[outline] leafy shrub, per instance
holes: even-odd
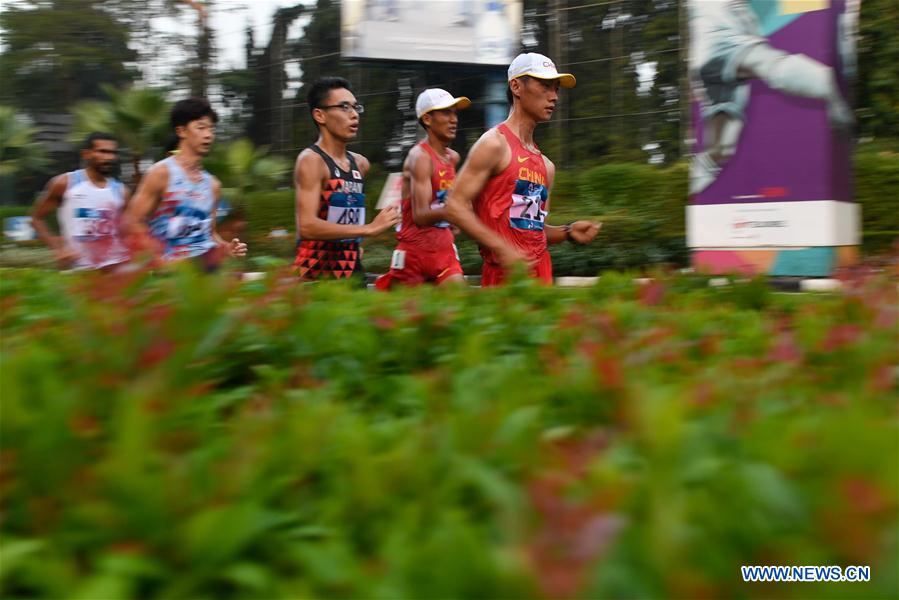
[[[871,252],[883,252],[899,239],[899,201],[896,194],[899,189],[899,153],[874,147],[857,152],[854,159],[855,176],[854,181],[857,199],[862,206],[862,225],[864,250]]]
[[[204,278],[180,269],[168,274],[120,279],[26,271],[1,272],[0,454],[3,469],[1,587],[3,597],[392,597],[762,597],[772,588],[739,582],[742,563],[871,565],[871,584],[777,584],[784,597],[896,597],[897,521],[895,286],[890,281],[859,280],[844,295],[782,297],[752,283],[711,290],[702,277],[662,279],[636,287],[629,276],[604,276],[594,288],[562,291],[517,281],[500,290],[430,289],[375,295],[338,284],[302,285],[274,270],[263,281],[242,284],[228,274]]]

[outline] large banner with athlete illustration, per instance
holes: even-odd
[[[859,244],[859,208],[853,201],[850,154],[853,120],[850,89],[856,71],[855,34],[860,0],[688,0],[689,65],[695,145],[690,172],[690,204],[688,208],[688,245],[695,249],[715,250],[853,246]],[[756,270],[770,272],[778,254],[769,252]],[[742,260],[738,256],[699,254],[732,263]]]

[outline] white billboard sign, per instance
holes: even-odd
[[[341,39],[342,55],[346,58],[447,62],[492,65],[508,65],[519,51],[523,8],[522,0],[343,0],[341,4]]]
[[[804,201],[800,202],[777,202],[691,205],[687,206],[687,246],[694,248],[707,248],[798,247],[859,245],[860,241],[860,209],[859,204],[833,201]]]

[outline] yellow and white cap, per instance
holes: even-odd
[[[537,53],[521,53],[512,62],[508,70],[508,81],[524,76],[529,76],[546,80],[558,79],[560,83],[561,87],[572,88],[576,86],[576,79],[571,73],[559,73],[555,65],[552,60],[545,56]]]
[[[418,97],[416,103],[416,110],[417,118],[421,118],[425,114],[432,111],[455,107],[462,109],[469,107],[472,102],[466,97],[453,97],[448,91],[438,88],[431,88],[423,91]]]

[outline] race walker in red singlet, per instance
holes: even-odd
[[[499,124],[497,129],[507,141],[512,152],[512,159],[507,167],[497,176],[489,180],[474,204],[475,213],[481,221],[518,249],[532,264],[535,278],[552,284],[552,267],[544,228],[548,209],[547,169],[542,153],[527,150],[505,124]],[[482,286],[496,285],[502,281],[504,272],[493,252],[481,246],[481,252],[484,262],[482,273]]]
[[[455,180],[455,166],[460,156],[447,145],[455,138],[457,123],[456,108],[467,108],[471,101],[464,97],[455,98],[443,89],[427,89],[419,95],[416,106],[420,122],[429,136],[409,152],[403,167],[403,194],[401,204],[402,221],[397,232],[399,243],[393,255],[390,272],[376,280],[377,289],[389,289],[394,282],[412,286],[428,282],[438,285],[448,280],[461,280],[463,273],[454,242],[454,235],[444,215],[446,197]]]
[[[459,260],[450,223],[444,220],[436,222],[433,226],[421,227],[416,225],[413,217],[412,198],[408,195],[403,198],[401,206],[402,220],[397,236],[399,243],[393,255],[389,275],[375,283],[378,288],[383,290],[387,281],[396,281],[408,285],[415,285],[427,282],[432,282],[438,285],[451,276],[463,274]],[[445,204],[445,197],[455,178],[455,166],[450,163],[443,163],[425,141],[418,146],[430,156],[434,169],[431,177],[432,193],[431,210],[442,208]]]
[[[584,244],[594,240],[602,224],[585,220],[577,221],[562,226],[546,224],[550,191],[555,173],[554,164],[541,153],[533,138],[536,124],[550,120],[555,109],[560,88],[572,88],[577,84],[573,75],[559,72],[548,57],[535,53],[524,53],[516,57],[509,67],[507,98],[512,106],[507,120],[482,135],[473,147],[457,180],[447,205],[447,217],[478,243],[484,260],[481,286],[494,286],[503,283],[510,268],[517,264],[528,265],[532,278],[551,285],[553,273],[548,245],[569,241]]]

